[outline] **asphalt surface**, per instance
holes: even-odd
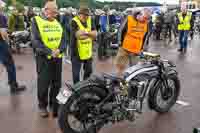
[[[169,45],[164,45],[161,41],[159,42],[152,41],[149,46],[149,51],[154,52],[161,54],[162,58],[171,60],[177,65],[177,69],[181,82],[181,94],[178,100],[184,101],[190,105],[187,106],[176,104],[169,113],[162,115],[148,109],[143,110],[143,114],[133,123],[128,122],[124,122],[110,126],[107,126],[100,131],[102,133],[171,133],[192,133],[192,129],[195,127],[200,127],[200,67],[200,46],[199,39],[194,39],[196,40],[190,41],[188,50],[186,54],[181,54],[177,52],[178,45],[177,42],[174,42]],[[14,55],[15,60],[17,68],[17,76],[20,84],[24,84],[28,87],[27,91],[18,95],[11,95],[8,88],[7,83],[7,74],[4,68],[2,72],[0,70],[0,132],[3,133],[60,133],[57,123],[57,119],[50,117],[46,119],[40,118],[37,111],[37,91],[35,63],[31,50],[24,50],[25,52],[20,55]],[[94,67],[95,69],[95,73],[108,72],[114,72],[113,63],[112,59],[104,61],[95,61]],[[64,63],[63,80],[63,86],[65,81],[71,82],[71,65]]]

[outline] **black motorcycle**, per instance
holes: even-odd
[[[21,53],[21,49],[31,47],[31,38],[30,29],[26,29],[28,30],[20,31],[16,31],[9,35],[9,45],[12,50],[15,50],[19,53]]]
[[[143,53],[143,63],[133,66],[127,69],[124,74],[123,78],[107,74],[103,74],[102,76],[94,76],[87,80],[81,82],[73,87],[66,83],[67,88],[63,88],[58,95],[57,98],[60,103],[63,104],[60,110],[58,119],[61,130],[65,133],[97,132],[104,126],[109,123],[114,123],[119,122],[124,120],[135,121],[135,113],[142,113],[143,105],[146,98],[150,109],[160,113],[165,113],[169,111],[176,102],[178,98],[180,91],[180,84],[179,80],[178,75],[175,69],[175,65],[171,62],[166,60],[162,60],[159,55],[150,53]]]

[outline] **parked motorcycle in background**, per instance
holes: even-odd
[[[26,29],[28,30],[20,31],[16,31],[12,33],[11,34],[9,37],[10,41],[9,42],[10,47],[12,50],[16,50],[18,54],[19,53],[23,52],[21,51],[23,48],[27,48],[31,46],[31,36],[30,29]]]

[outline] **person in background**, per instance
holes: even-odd
[[[187,50],[188,40],[188,36],[190,31],[193,27],[192,28],[193,24],[193,17],[191,12],[187,11],[187,9],[185,5],[184,4],[181,8],[181,13],[180,11],[177,15],[178,20],[177,18],[178,22],[176,23],[178,24],[179,38],[180,48],[177,50],[180,52],[184,52],[184,54]]]
[[[24,10],[23,8],[19,8],[19,9],[14,8],[13,11],[8,20],[8,29],[10,33],[11,33],[15,31],[21,31],[25,30],[25,28],[24,21],[25,23],[24,16]]]
[[[172,40],[172,33],[173,19],[173,15],[170,11],[166,11],[164,15],[164,24],[165,24],[167,29],[166,30],[168,33],[169,31],[169,38],[171,42]]]
[[[33,10],[33,7],[29,7],[27,13],[27,19],[26,17],[27,21],[27,27],[28,29],[31,25],[31,22],[33,17],[36,16],[36,15]]]
[[[96,30],[95,23],[89,15],[90,15],[90,12],[88,8],[82,7],[81,7],[79,11],[78,15],[73,18],[71,24],[71,39],[70,37],[71,43],[71,56],[72,68],[73,80],[74,84],[75,84],[90,77],[90,75],[92,74],[92,70],[93,50],[93,40],[95,40],[97,36],[97,32]]]
[[[149,41],[151,36],[152,36],[154,28],[153,30],[153,23],[152,18],[151,16],[148,20],[148,31],[145,36],[146,36],[144,41],[146,41],[146,45],[149,45]]]
[[[72,19],[72,14],[70,10],[68,9],[61,17],[61,24],[64,30],[66,38],[65,36],[66,40],[67,45],[68,43],[67,47],[67,50],[65,54],[66,58],[66,59],[70,57],[70,27]]]
[[[99,38],[98,45],[99,43],[98,52],[98,57],[101,61],[102,60],[105,58],[106,58],[107,54],[107,50],[110,40],[107,39],[109,38],[105,38],[108,36],[110,29],[110,24],[109,19],[110,21],[109,17],[110,18],[109,12],[109,8],[105,7],[104,10],[104,11],[101,15],[99,20],[101,21],[99,21],[100,27],[100,34],[98,40]]]
[[[7,17],[5,16],[4,9],[3,7],[0,7],[0,23],[1,21],[0,26],[2,28],[6,28],[7,29],[8,28],[7,21]]]
[[[17,9],[15,7],[14,9],[8,20],[8,31],[11,36],[13,32],[18,31],[24,31],[25,29],[25,22],[24,11],[24,7],[21,7]],[[16,51],[12,51],[15,52],[16,52],[20,54],[21,52],[21,48],[19,44],[17,44],[16,47],[17,48]]]
[[[161,40],[160,35],[161,35],[163,20],[164,20],[163,17],[164,14],[162,13],[158,13],[157,17],[156,15],[155,26],[156,40]]]

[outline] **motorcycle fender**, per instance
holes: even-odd
[[[178,75],[178,72],[176,70],[172,69],[168,70],[167,73],[169,75],[174,75],[172,74],[177,75]]]
[[[90,87],[90,85],[92,90],[93,88],[93,86],[98,86],[104,90],[101,91],[104,91],[108,93],[110,91],[106,88],[101,86],[100,84],[92,82],[91,81],[87,82],[83,81],[84,82],[80,82],[74,86],[69,89],[69,86],[66,87],[68,88],[62,89],[61,90],[57,96],[58,97],[56,97],[59,103],[62,104],[66,104],[69,99],[70,99],[71,95],[73,95],[73,93],[77,93],[80,89],[86,87]]]

